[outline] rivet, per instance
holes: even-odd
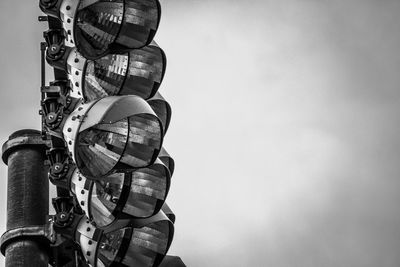
[[[70,128],[68,128],[67,131],[70,132],[73,130]]]
[[[84,202],[84,201],[81,201],[80,203],[83,207],[85,203]]]
[[[69,17],[67,20],[67,23],[71,23],[71,19]]]
[[[66,10],[70,10],[72,8],[69,6],[70,5],[66,6]]]
[[[79,61],[78,57],[77,59],[76,57],[74,60],[75,63],[78,63]]]
[[[85,194],[85,191],[83,190],[82,189],[81,194]]]

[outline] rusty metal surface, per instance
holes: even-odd
[[[2,158],[4,163],[8,165],[8,158],[11,153],[16,149],[21,147],[22,146],[28,146],[32,145],[34,146],[38,146],[38,149],[42,149],[44,150],[51,146],[49,142],[47,141],[43,141],[41,137],[40,132],[35,130],[22,130],[16,132],[10,136],[9,140],[4,143],[2,147]]]
[[[8,164],[8,180],[7,203],[7,230],[9,230],[31,226],[38,226],[46,224],[46,220],[49,210],[49,183],[47,177],[47,171],[45,165],[45,153],[46,145],[41,139],[41,132],[33,130],[22,130],[11,135],[9,140],[3,145],[3,158]],[[28,266],[47,267],[48,261],[48,256],[43,246],[29,237],[21,237],[8,244],[5,249],[6,263],[6,267],[23,266]]]
[[[41,245],[34,241],[28,240],[25,240],[17,242],[11,244],[7,247],[5,257],[6,257],[5,262],[5,267],[48,267],[48,261],[49,261],[47,253],[44,253],[44,249]]]
[[[9,230],[1,236],[1,252],[5,255],[5,248],[11,243],[19,239],[27,238],[36,240],[44,244],[50,242],[54,243],[56,240],[56,234],[53,227],[53,224],[49,223],[42,226],[28,226]]]

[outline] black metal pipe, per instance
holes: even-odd
[[[45,161],[45,155],[46,145],[42,139],[40,131],[30,130],[21,130],[11,135],[9,139],[3,146],[3,160],[8,166],[7,219],[7,231],[14,229],[30,226],[38,226],[46,224],[47,216],[49,212],[49,186]],[[29,267],[27,266],[47,267],[49,262],[48,249],[45,244],[28,236],[21,236],[20,238],[10,241],[5,249],[6,267]]]

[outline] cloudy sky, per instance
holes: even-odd
[[[243,267],[251,266],[296,267],[398,267],[400,263],[400,177],[400,74],[400,16],[400,2],[396,0],[249,0],[162,0],[163,16],[156,40],[165,51],[168,59],[167,73],[160,91],[173,107],[173,118],[164,144],[177,163],[168,202],[177,215],[176,234],[170,253],[180,255],[189,267]],[[5,141],[11,132],[24,128],[39,129],[39,45],[45,25],[41,25],[36,18],[40,13],[36,1],[21,1],[3,0],[0,4],[1,63],[0,96],[1,121],[0,140]],[[6,211],[6,168],[4,164],[0,170],[3,178],[0,182],[0,230],[5,231]]]

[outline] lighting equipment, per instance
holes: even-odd
[[[64,137],[73,160],[76,164],[80,172],[87,178],[94,178],[107,175],[116,170],[128,170],[134,168],[148,167],[155,162],[162,147],[163,135],[162,123],[146,101],[139,97],[135,96],[112,96],[86,103],[82,103],[70,114],[65,123],[63,129]]]
[[[82,219],[77,227],[75,239],[80,243],[83,254],[91,266],[96,267],[114,266],[129,267],[135,266],[142,267],[151,267],[159,265],[167,252],[172,241],[174,230],[173,224],[161,210],[156,215],[146,219],[119,220],[105,230],[101,230],[92,225],[86,218]]]
[[[143,47],[151,42],[157,30],[159,24],[161,13],[161,8],[158,0],[40,0],[40,7],[42,11],[48,15],[56,17],[61,20],[66,34],[66,45],[71,46],[75,46],[82,55],[86,58],[93,59],[101,57],[108,53],[117,52],[128,49]]]
[[[153,43],[140,49],[135,49],[123,54],[108,54],[96,60],[87,60],[75,49],[67,49],[68,56],[65,64],[60,65],[68,72],[73,94],[77,97],[83,97],[86,101],[90,101],[107,96],[120,95],[137,95],[145,99],[149,99],[155,95],[163,79],[166,66],[166,58],[164,52],[154,41]]]
[[[72,176],[70,184],[71,190],[76,196],[81,207],[85,212],[88,218],[92,221],[99,227],[104,227],[109,225],[117,219],[133,217],[136,218],[146,218],[158,213],[164,203],[168,193],[170,184],[170,173],[166,166],[159,159],[153,164],[146,168],[140,168],[133,171],[123,172],[116,172],[111,175],[90,180],[85,177],[76,169]]]

